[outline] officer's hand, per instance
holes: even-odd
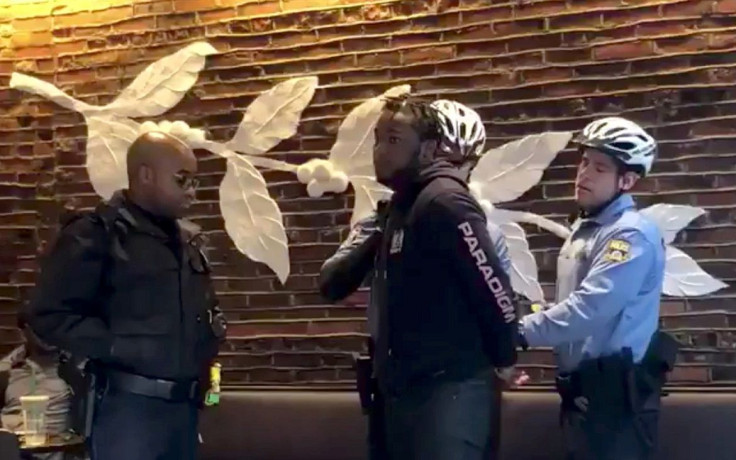
[[[495,369],[496,376],[503,382],[504,386],[508,388],[512,388],[526,384],[530,379],[529,375],[523,371],[518,371],[515,367],[511,367],[503,368],[499,368]]]

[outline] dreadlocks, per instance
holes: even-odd
[[[412,116],[411,125],[417,132],[421,141],[432,140],[440,141],[442,137],[439,116],[437,110],[431,106],[431,102],[407,94],[394,97],[387,97],[384,109],[394,114],[401,112],[407,113]]]

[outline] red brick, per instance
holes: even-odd
[[[15,19],[12,21],[12,25],[14,32],[29,31],[49,31],[52,26],[52,18],[48,17],[39,17],[41,18],[21,19]]]
[[[515,35],[539,33],[545,30],[545,19],[535,19],[517,20],[519,19],[506,22],[497,22],[493,24],[493,29],[496,35],[502,36]]]
[[[736,13],[736,0],[718,0],[715,5],[714,12],[718,14],[729,14]]]
[[[477,22],[488,22],[494,20],[501,20],[511,18],[513,15],[513,9],[510,2],[504,2],[507,4],[502,4],[491,6],[489,8],[489,3],[494,3],[496,2],[480,1],[470,2],[462,1],[462,6],[476,6],[476,8],[462,11],[462,22],[465,24]]]
[[[736,33],[731,32],[731,33],[725,32],[727,33],[713,33],[709,34],[709,48],[715,49],[726,48],[731,48],[736,47]]]
[[[708,36],[703,34],[696,34],[687,36],[675,37],[663,39],[657,39],[656,44],[657,50],[663,53],[680,53],[704,50],[708,47]]]
[[[155,28],[156,23],[154,17],[146,17],[144,18],[139,18],[120,22],[113,25],[113,31],[119,32],[142,31],[151,30]]]
[[[694,0],[692,1],[678,2],[670,4],[664,4],[661,8],[661,13],[662,17],[674,17],[701,16],[705,14],[711,13],[714,2],[710,0]]]
[[[132,6],[113,8],[107,9],[92,13],[88,12],[66,15],[54,16],[53,21],[54,27],[66,27],[85,26],[97,24],[108,24],[132,18],[134,11]]]
[[[568,80],[573,77],[574,71],[572,68],[542,68],[540,69],[531,69],[523,71],[523,79],[525,83],[564,80]]]
[[[237,16],[237,11],[232,8],[225,8],[227,9],[222,9],[207,11],[201,11],[197,13],[197,15],[200,24],[208,24],[213,22],[217,22],[233,18]]]
[[[547,1],[523,3],[521,2],[514,5],[513,14],[515,18],[536,17],[547,17],[556,13],[561,13],[566,11],[567,5],[565,0],[547,0]]]
[[[600,46],[593,49],[593,57],[597,60],[618,60],[642,57],[653,54],[654,52],[652,41],[639,41],[635,42],[619,43],[615,44]]]
[[[586,29],[602,27],[602,14],[597,11],[588,11],[590,12],[555,16],[548,18],[549,30],[555,30],[578,29],[582,28]]]
[[[272,0],[268,1],[255,3],[251,2],[238,6],[237,11],[239,17],[247,17],[271,15],[280,12],[280,8],[279,1]],[[233,5],[223,3],[223,6],[235,6]],[[242,0],[233,3],[241,4]],[[218,1],[223,2],[223,0]]]
[[[48,46],[43,46],[41,47],[28,47],[19,49],[14,52],[14,56],[21,59],[29,58],[33,58],[35,59],[40,58],[49,57],[53,56],[53,52],[52,47]]]
[[[143,3],[134,5],[134,16],[141,16],[151,14],[157,14],[168,13],[173,11],[173,5],[172,0],[165,0],[161,1],[156,1]]]
[[[166,29],[186,27],[191,27],[197,25],[197,18],[196,13],[189,12],[191,13],[171,14],[156,16],[156,27],[160,29]]]

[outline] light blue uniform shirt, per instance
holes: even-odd
[[[574,371],[582,361],[618,353],[630,346],[635,362],[640,362],[658,325],[659,311],[665,265],[665,246],[658,227],[639,213],[631,196],[625,193],[610,204],[596,216],[577,220],[572,227],[572,233],[562,247],[558,261],[557,302],[552,308],[521,318],[521,328],[530,346],[554,346],[560,372]]]

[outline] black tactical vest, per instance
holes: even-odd
[[[185,225],[178,223],[168,232],[158,225],[144,212],[127,201],[120,193],[107,202],[98,206],[91,216],[106,230],[108,249],[99,295],[100,314],[115,337],[124,339],[128,350],[136,350],[131,356],[125,356],[125,365],[117,365],[119,370],[149,377],[172,380],[193,380],[205,372],[217,353],[218,342],[210,325],[217,303],[210,275],[210,267],[201,247],[200,235],[187,230]]]

